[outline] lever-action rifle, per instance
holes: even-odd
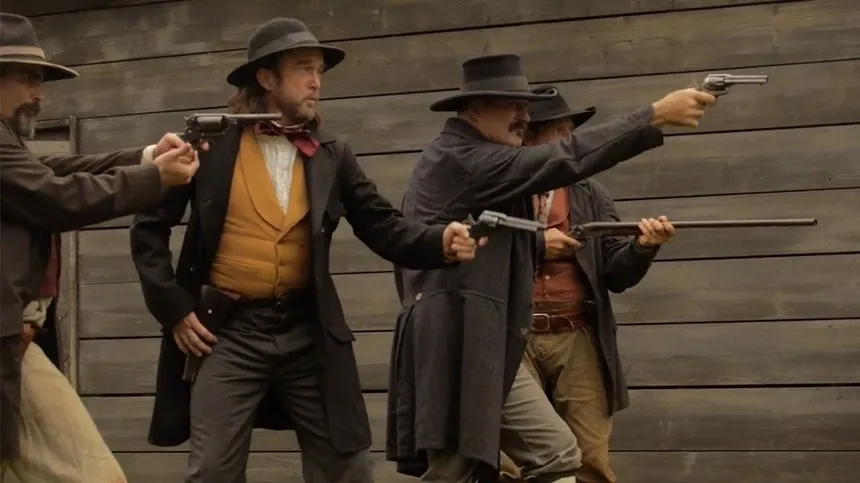
[[[278,121],[282,119],[281,114],[237,114],[215,113],[206,113],[202,114],[193,114],[185,117],[185,130],[179,137],[197,149],[204,142],[213,143],[225,135],[228,129],[237,125],[242,126],[251,125],[263,121]]]
[[[708,93],[716,97],[727,94],[729,90],[733,85],[746,84],[756,84],[761,85],[767,83],[768,79],[768,75],[764,74],[760,75],[736,75],[721,73],[709,73],[706,76],[700,90]]]
[[[740,220],[698,221],[684,221],[670,222],[676,229],[693,228],[739,228],[760,227],[817,226],[817,219],[813,218],[806,219],[762,219]],[[637,222],[592,222],[581,225],[575,225],[566,235],[578,240],[608,236],[632,236],[641,234]]]

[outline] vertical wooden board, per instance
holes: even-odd
[[[177,1],[114,11],[101,10],[37,18],[34,23],[44,49],[57,61],[72,65],[245,48],[246,42],[255,29],[273,17],[288,15],[303,20],[320,41],[411,34],[424,32],[523,23],[739,5],[782,2],[786,0],[647,0],[602,0],[598,2],[561,2],[554,0],[531,0],[527,3],[510,0],[411,0],[406,2],[399,0],[315,0],[291,3],[289,11],[285,12],[281,0],[206,0],[205,11],[198,1]],[[113,6],[151,3],[138,0],[89,0]],[[123,22],[114,21],[119,13],[125,17]],[[229,19],[229,27],[225,28],[223,19]],[[157,35],[152,35],[153,26],[157,26]],[[142,43],[141,37],[151,40]]]

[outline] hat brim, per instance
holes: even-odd
[[[72,69],[46,61],[22,59],[4,59],[0,58],[0,63],[17,64],[34,65],[43,67],[43,82],[48,82],[75,78],[79,77],[79,73]]]
[[[496,91],[474,91],[470,92],[459,92],[455,94],[436,101],[430,105],[430,110],[434,112],[450,112],[459,110],[463,103],[471,99],[482,97],[492,97],[533,101],[546,99],[554,97],[555,95],[537,94],[526,92]]]
[[[533,125],[534,124],[554,121],[567,118],[571,119],[575,127],[578,127],[584,124],[596,114],[596,107],[591,106],[575,112],[571,111],[551,116],[530,119],[529,124]]]
[[[227,82],[236,87],[243,87],[253,82],[255,78],[258,66],[263,60],[275,55],[285,52],[302,48],[316,48],[322,51],[326,72],[342,62],[346,56],[345,51],[335,47],[317,44],[310,44],[308,45],[298,45],[268,53],[264,55],[251,60],[239,66],[229,73],[227,77]]]

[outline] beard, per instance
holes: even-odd
[[[39,102],[23,104],[15,109],[10,120],[13,128],[17,134],[26,139],[31,139],[35,136],[36,118],[40,112],[41,108]]]
[[[315,108],[308,106],[305,100],[297,102],[295,101],[287,101],[275,98],[275,102],[285,119],[294,124],[304,124],[314,119],[316,115]]]

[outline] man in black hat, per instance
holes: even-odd
[[[674,228],[665,217],[639,220],[640,235],[636,237],[618,236],[600,238],[584,245],[566,234],[572,225],[593,222],[615,222],[619,219],[611,194],[599,183],[590,177],[568,186],[532,196],[536,219],[548,227],[537,236],[537,268],[533,291],[533,320],[527,343],[524,364],[546,392],[555,409],[572,430],[582,451],[582,466],[576,470],[576,481],[584,483],[613,483],[617,481],[610,465],[611,414],[630,405],[617,345],[616,324],[610,300],[610,292],[620,293],[638,284],[645,276],[660,246],[675,236]],[[550,98],[532,102],[529,107],[529,122],[525,139],[526,145],[540,145],[567,138],[595,114],[595,107],[572,111],[556,86],[543,86],[532,90],[538,94],[556,94]]]
[[[0,480],[9,472],[22,481],[125,482],[125,477],[78,396],[58,368],[56,310],[60,246],[57,234],[157,206],[164,186],[187,184],[199,165],[193,150],[173,134],[166,135],[157,145],[97,155],[38,157],[29,151],[24,140],[32,137],[43,94],[43,83],[78,77],[76,71],[47,61],[28,18],[0,12],[0,156],[0,233],[0,328],[3,342],[0,348],[0,434]]]
[[[232,129],[202,157],[201,170],[189,186],[168,190],[159,209],[136,218],[131,230],[131,244],[147,307],[164,328],[158,368],[157,391],[149,441],[158,446],[176,446],[190,438],[190,456],[186,483],[234,483],[244,481],[252,428],[295,429],[302,452],[303,476],[308,483],[366,483],[372,480],[368,451],[371,435],[353,350],[354,336],[346,323],[329,269],[329,247],[340,218],[345,217],[360,240],[385,259],[410,268],[436,269],[473,258],[476,245],[466,226],[456,222],[432,225],[407,220],[383,198],[362,170],[347,144],[321,128],[316,111],[323,73],[340,63],[346,55],[340,49],[320,44],[301,21],[281,17],[264,24],[248,41],[248,61],[231,72],[226,80],[238,89],[228,103],[233,113],[281,113],[285,121]],[[176,271],[169,248],[170,228],[180,222],[190,202],[191,212]],[[183,378],[185,356],[205,356],[192,385]]]
[[[389,395],[387,458],[399,462],[399,471],[430,481],[465,482],[475,477],[497,479],[500,447],[521,467],[525,476],[551,481],[570,481],[579,461],[569,452],[572,437],[559,428],[554,410],[521,364],[532,318],[532,297],[536,242],[534,234],[509,230],[495,233],[474,263],[446,271],[395,269],[395,278],[403,307],[397,322],[392,353]],[[517,55],[490,55],[470,59],[463,63],[463,83],[459,92],[432,104],[430,110],[456,112],[457,116],[447,120],[441,134],[425,148],[408,183],[402,209],[407,217],[430,223],[462,220],[488,209],[533,220],[532,196],[576,183],[663,143],[661,125],[696,127],[706,105],[714,103],[714,96],[692,89],[679,90],[628,115],[538,146],[521,146],[528,125],[528,102],[548,98],[552,94],[531,92]],[[522,416],[526,414],[541,414],[540,426]]]

